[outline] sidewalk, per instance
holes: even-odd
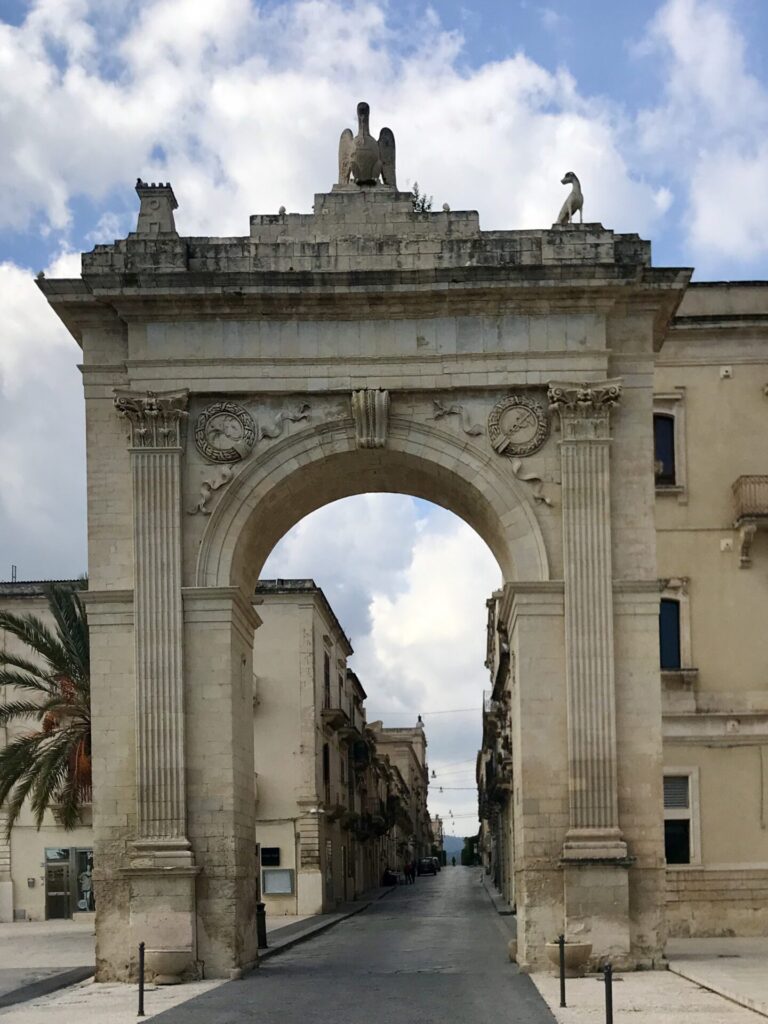
[[[670,970],[623,973],[614,976],[613,998],[615,1020],[621,1020],[629,1013],[634,1024],[758,1024],[761,1015],[768,1017],[768,938],[674,939],[669,941],[667,951]],[[567,979],[566,1009],[559,1006],[559,978],[543,973],[532,975],[532,979],[559,1024],[603,1024],[605,1017],[605,997],[602,975],[591,975],[582,979]],[[488,878],[482,873],[481,880],[494,908],[511,932],[516,922],[506,903]]]
[[[93,973],[95,940],[93,921],[54,920],[42,922],[20,922],[0,924],[0,1010],[19,1002],[41,996],[90,977]]]
[[[768,1018],[768,937],[743,938],[727,937],[706,939],[669,939],[667,953],[671,971]]]

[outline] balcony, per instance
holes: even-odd
[[[748,568],[751,564],[751,548],[757,529],[768,529],[768,475],[742,475],[736,479],[732,486],[734,504],[735,528],[739,530],[740,538],[740,568]]]
[[[349,714],[342,708],[325,707],[321,713],[321,717],[323,725],[332,730],[339,730],[350,727]]]

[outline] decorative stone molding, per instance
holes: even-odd
[[[620,860],[627,855],[619,825],[618,814],[611,542],[610,475],[610,413],[621,397],[621,380],[586,383],[552,383],[549,387],[550,404],[559,412],[562,428],[561,455],[566,638],[566,680],[567,684],[570,793],[570,825],[563,852],[564,860]]]
[[[281,435],[286,421],[295,422],[309,419],[310,411],[310,405],[307,403],[302,403],[291,410],[284,410],[277,413],[274,418],[271,427],[258,427],[257,441],[264,438],[275,439]]]
[[[434,413],[432,419],[439,420],[446,416],[458,415],[463,431],[470,436],[478,436],[483,433],[483,429],[481,425],[472,423],[464,406],[460,404],[453,404],[449,406],[445,406],[440,399],[433,399]]]
[[[194,506],[188,509],[188,514],[193,515],[197,513],[201,513],[205,515],[209,515],[213,512],[209,505],[213,497],[214,492],[224,487],[232,481],[235,475],[235,469],[228,465],[221,468],[219,476],[202,482],[200,490],[200,497]]]
[[[309,418],[310,407],[308,403],[302,403],[293,409],[278,411],[270,426],[260,426],[243,406],[229,401],[220,401],[207,406],[198,416],[195,429],[195,442],[200,453],[211,462],[222,463],[233,463],[246,459],[257,443],[263,438],[274,439],[281,435],[286,421],[297,422]]]
[[[512,470],[517,479],[532,485],[532,496],[534,501],[552,507],[552,502],[543,492],[543,479],[536,474],[532,473],[524,474],[520,472],[523,464],[521,459],[515,459],[512,463]]]
[[[550,383],[548,389],[550,407],[559,411],[563,440],[591,439],[608,439],[610,411],[619,402],[622,392],[622,381],[617,379],[602,382],[566,383]]]
[[[357,448],[380,448],[385,446],[387,437],[390,398],[388,390],[378,389],[364,389],[352,392],[351,403],[352,415],[355,425]]]
[[[543,446],[549,435],[549,420],[546,409],[533,397],[523,394],[508,396],[495,404],[489,416],[488,425],[488,432],[491,443],[496,452],[512,458],[521,458],[533,454]]]
[[[142,393],[125,390],[116,389],[114,393],[114,403],[117,411],[128,419],[131,427],[131,449],[180,449],[183,445],[189,393],[187,389],[158,393],[150,391]]]
[[[256,441],[256,427],[253,419],[245,408],[233,402],[223,401],[208,405],[198,416],[195,428],[195,443],[201,454],[209,461],[223,463],[236,462],[248,456]]]

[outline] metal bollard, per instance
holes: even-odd
[[[605,998],[606,1024],[613,1024],[613,1010],[612,987],[612,965],[609,963],[604,966]]]
[[[259,902],[256,906],[257,945],[259,949],[264,949],[268,947],[266,924],[265,903]]]
[[[565,941],[564,934],[560,934],[558,938],[559,952],[560,993],[560,1007],[565,1009],[566,1005],[565,970]]]
[[[145,943],[141,941],[138,948],[139,954],[139,959],[138,963],[139,977],[138,1008],[137,1016],[145,1016],[144,1005],[144,984],[145,962]]]

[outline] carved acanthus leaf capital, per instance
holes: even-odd
[[[620,402],[623,386],[621,378],[602,381],[590,382],[550,382],[548,389],[549,406],[559,412],[564,440],[573,440],[585,438],[600,439],[607,439],[611,410]]]
[[[187,389],[166,392],[136,392],[125,390],[116,390],[114,401],[117,411],[128,419],[131,427],[131,438],[130,447],[137,449],[169,449],[182,447],[184,434],[183,429],[186,421],[189,393]]]

